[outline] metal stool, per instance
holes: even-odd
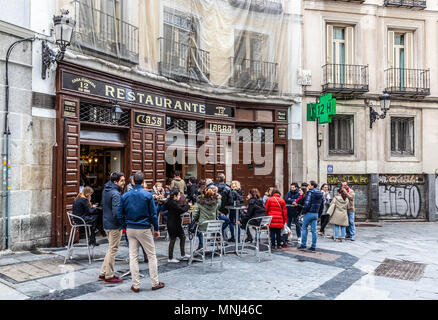
[[[203,236],[203,245],[202,252],[199,252],[199,250],[194,250],[191,254],[188,265],[191,265],[193,261],[203,262],[203,270],[205,273],[206,258],[205,256],[206,252],[211,252],[211,256],[210,265],[213,265],[213,263],[220,263],[222,269],[223,267],[224,245],[222,234],[222,230],[223,220],[208,220],[197,226],[196,233],[197,235],[198,230],[201,226],[206,225],[206,230],[201,232]],[[215,255],[220,257],[220,261],[213,261]],[[201,256],[202,260],[194,258],[194,255]],[[194,239],[190,241],[194,241],[195,237]],[[219,253],[216,252],[219,251]]]
[[[67,214],[68,220],[71,227],[68,244],[67,249],[67,254],[65,258],[64,263],[65,264],[67,260],[67,258],[72,259],[72,255],[74,246],[74,238],[75,232],[77,228],[84,227],[85,231],[86,239],[86,244],[88,252],[89,262],[90,265],[91,263],[91,256],[95,254],[91,252],[89,243],[88,234],[92,235],[91,234],[91,229],[92,225],[86,223],[84,219],[78,216],[74,215],[73,215],[71,211],[68,211]],[[81,220],[82,224],[77,224],[74,222],[74,218]]]
[[[272,220],[272,216],[266,216],[262,217],[251,218],[247,223],[245,231],[245,238],[242,245],[241,254],[242,256],[245,245],[245,241],[250,231],[249,228],[255,229],[255,245],[251,244],[246,245],[255,249],[256,256],[259,262],[261,261],[260,256],[260,246],[259,248],[261,236],[263,234],[267,234],[268,238],[268,252],[271,257],[271,248],[270,233],[269,226]],[[260,221],[257,226],[257,221]],[[251,225],[251,222],[256,223]]]

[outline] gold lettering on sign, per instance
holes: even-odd
[[[184,111],[191,111],[191,104],[187,102],[184,102]]]
[[[139,98],[140,103],[143,103],[143,99],[145,95],[146,94],[141,93],[137,93],[137,94]]]
[[[150,105],[153,106],[153,101],[151,95],[147,95],[145,103]]]
[[[155,105],[159,107],[162,107],[163,105],[163,98],[161,97],[156,96],[155,99]]]
[[[213,133],[219,133],[228,134],[232,134],[233,132],[233,127],[232,125],[222,124],[209,123],[209,131]]]
[[[178,108],[180,110],[182,110],[182,107],[180,101],[177,100],[175,104],[175,109]]]
[[[117,98],[120,99],[124,99],[125,97],[125,91],[121,88],[117,88]]]
[[[106,96],[110,96],[114,98],[115,98],[114,94],[115,88],[111,86],[107,85],[105,85],[105,94]]]
[[[136,114],[135,122],[139,125],[144,126],[162,127],[163,123],[163,119],[161,116],[157,116],[145,114]]]
[[[127,95],[128,96],[128,100],[131,101],[135,101],[135,93],[133,91],[129,91]]]
[[[171,108],[171,103],[172,103],[171,99],[166,98],[164,99],[165,103],[165,107],[167,108]]]
[[[218,116],[227,116],[229,115],[225,114],[225,110],[226,108],[221,106],[217,106],[216,108],[216,112],[215,115]]]

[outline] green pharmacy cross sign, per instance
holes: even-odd
[[[327,94],[319,96],[319,103],[315,104],[307,104],[307,121],[314,121],[319,118],[319,124],[331,123],[332,119],[332,116],[336,114],[336,99],[332,99],[332,94]]]

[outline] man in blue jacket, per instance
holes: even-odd
[[[312,244],[309,250],[315,252],[316,248],[317,236],[317,232],[316,228],[317,226],[318,214],[323,207],[323,194],[318,188],[318,184],[314,181],[310,181],[308,188],[309,188],[304,205],[303,206],[302,212],[304,215],[302,231],[302,238],[301,245],[297,250],[305,250],[307,243],[307,229],[309,224],[311,225],[312,239]]]
[[[103,226],[108,238],[108,249],[100,271],[99,280],[104,280],[104,283],[114,284],[122,282],[123,280],[114,275],[114,267],[115,259],[122,234],[121,226],[117,218],[118,210],[121,197],[121,191],[123,190],[125,183],[125,178],[123,172],[113,172],[110,177],[110,181],[105,184],[102,195],[103,217]]]
[[[294,182],[295,183],[292,183],[290,187],[290,191],[287,192],[284,199],[287,205],[287,210],[288,220],[287,224],[290,229],[291,227],[292,222],[295,224],[297,236],[298,239],[301,238],[301,225],[299,221],[298,212],[296,207],[292,206],[292,204],[300,195],[298,188],[299,188],[298,184]]]
[[[122,195],[118,213],[118,217],[123,229],[126,229],[127,235],[129,242],[130,269],[133,283],[130,289],[137,293],[140,291],[140,278],[138,261],[139,249],[139,244],[141,244],[145,250],[149,261],[149,273],[152,285],[152,290],[156,290],[164,287],[164,283],[158,281],[158,269],[153,236],[157,239],[160,235],[159,230],[157,213],[153,197],[151,193],[142,188],[142,184],[144,180],[144,174],[141,172],[135,172],[134,177],[135,185],[131,191]]]

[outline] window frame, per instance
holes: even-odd
[[[332,122],[328,124],[328,156],[344,155],[349,156],[355,155],[355,116],[350,114],[340,114],[332,116]],[[348,131],[350,132],[350,142],[351,148],[349,149],[331,148],[332,142],[331,144],[332,139],[331,128],[336,120],[350,120],[350,127]],[[343,137],[341,136],[342,132],[339,132],[339,128],[335,128],[338,130],[334,134],[335,143],[335,147],[340,145],[339,139]]]
[[[416,147],[415,120],[415,116],[391,116],[390,119],[390,150],[391,156],[402,157],[414,157],[416,153]],[[394,122],[399,124],[403,122],[406,126],[407,132],[403,133],[403,137],[409,135],[410,125],[412,126],[412,136],[410,137],[411,141],[405,141],[405,150],[393,150],[393,124]],[[410,143],[412,146],[412,150],[406,152],[406,145]],[[397,136],[394,141],[397,145],[400,140],[398,133]]]

